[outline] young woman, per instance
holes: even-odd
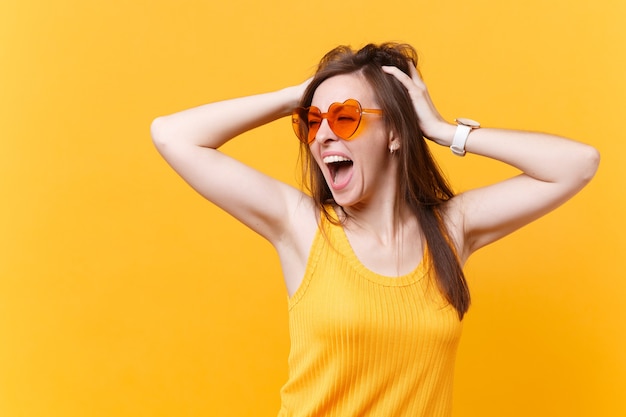
[[[572,197],[594,176],[599,160],[598,152],[590,146],[548,134],[491,129],[467,119],[448,124],[437,112],[417,71],[416,51],[404,44],[368,45],[357,51],[342,46],[326,54],[314,77],[301,85],[266,94],[213,103],[156,119],[152,125],[152,138],[163,157],[194,189],[267,239],[278,251],[288,292],[291,345],[288,380],[281,392],[282,404],[280,416],[450,416],[454,363],[463,317],[471,301],[461,266],[473,252],[542,216]],[[305,157],[309,189],[308,194],[256,171],[217,150],[221,145],[243,132],[290,114]],[[520,175],[489,186],[454,195],[438,169],[424,138],[449,148],[460,157],[468,152],[501,161],[520,169]]]

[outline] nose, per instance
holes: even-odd
[[[324,143],[333,140],[333,141],[339,139],[336,135],[332,130],[328,122],[328,119],[324,118],[321,122],[318,131],[316,132],[315,139],[318,143]]]

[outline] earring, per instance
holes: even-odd
[[[392,142],[389,147],[389,150],[390,154],[394,154],[397,149],[398,151],[399,145],[397,142]]]

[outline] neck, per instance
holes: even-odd
[[[422,258],[423,251],[422,246],[421,231],[417,219],[406,206],[396,207],[392,204],[378,204],[373,206],[361,207],[352,206],[345,209],[342,216],[344,230],[356,255],[365,266],[384,275],[393,276],[402,276],[414,270]]]
[[[396,204],[395,199],[381,200],[375,204],[371,204],[361,205],[343,208],[343,219],[345,228],[356,233],[361,232],[365,232],[374,236],[383,244],[391,244],[398,241],[408,229],[412,229],[416,224],[415,217],[406,204]]]
[[[355,233],[365,232],[369,235],[375,237],[381,244],[392,244],[399,241],[407,230],[407,226],[414,226],[416,222],[415,217],[406,203],[398,195],[399,190],[397,173],[399,168],[397,158],[390,156],[389,163],[379,170],[379,174],[370,184],[370,192],[364,195],[358,203],[343,207],[343,216],[342,220],[346,229]]]

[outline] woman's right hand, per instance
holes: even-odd
[[[245,165],[217,149],[231,139],[245,132],[290,114],[299,103],[303,93],[310,83],[310,79],[296,85],[268,93],[249,96],[207,104],[155,119],[151,128],[154,143],[160,153],[175,171],[200,194],[272,242],[282,238],[294,211],[302,199],[303,192]],[[290,132],[286,130],[285,134],[288,138]]]

